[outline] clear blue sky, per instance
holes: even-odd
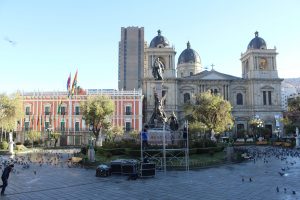
[[[121,27],[136,26],[145,27],[145,40],[149,43],[157,34],[157,30],[161,29],[162,33],[177,50],[176,63],[180,54],[186,47],[186,42],[190,41],[191,47],[199,53],[204,67],[213,64],[216,71],[241,77],[241,68],[240,57],[241,53],[246,51],[247,45],[254,36],[254,31],[259,31],[259,36],[265,39],[268,48],[276,47],[279,54],[277,60],[279,75],[282,78],[300,77],[300,61],[299,57],[300,35],[300,0],[250,0],[246,1],[224,0],[206,1],[194,0],[174,1],[168,0],[111,0],[107,1],[93,0],[0,0],[0,92],[12,93],[17,90],[30,91],[41,91],[66,90],[66,84],[69,73],[73,76],[78,68],[78,85],[85,88],[117,89],[118,77],[118,45]]]

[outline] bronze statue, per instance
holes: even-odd
[[[149,124],[150,124],[155,127],[159,124],[161,124],[167,121],[167,118],[165,113],[163,109],[162,101],[160,100],[159,99],[157,93],[154,93],[154,101],[155,99],[154,107],[154,111],[150,119]]]
[[[161,62],[159,58],[160,57],[156,58],[152,67],[152,74],[155,80],[163,80],[163,76],[162,75],[164,71],[165,67],[162,61]]]
[[[179,127],[178,121],[176,116],[174,112],[173,112],[169,118],[168,117],[170,129],[173,131],[177,131]]]

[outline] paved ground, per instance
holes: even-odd
[[[165,173],[158,172],[155,178],[139,179],[135,181],[128,181],[127,177],[115,175],[105,178],[99,177],[95,177],[95,170],[90,170],[79,168],[68,168],[68,167],[45,165],[41,167],[38,165],[33,165],[28,169],[24,169],[19,165],[15,165],[16,172],[11,174],[6,192],[7,196],[0,198],[3,199],[21,200],[34,199],[71,199],[69,200],[84,199],[143,199],[147,200],[156,199],[196,199],[217,200],[221,199],[230,200],[238,199],[245,200],[252,200],[267,199],[271,200],[282,199],[300,199],[300,159],[288,157],[287,162],[272,158],[268,158],[268,164],[261,160],[254,162],[252,161],[244,163],[186,172],[182,171],[174,171]],[[289,166],[283,177],[277,173],[283,168]],[[275,191],[277,186],[279,187],[279,192]],[[290,163],[296,161],[296,164],[291,165]],[[296,194],[291,194],[294,189]],[[283,187],[287,189],[285,194]],[[252,182],[248,181],[251,177]]]

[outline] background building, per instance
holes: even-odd
[[[142,106],[143,96],[141,90],[127,91],[107,90],[95,89],[91,89],[76,95],[69,99],[67,92],[29,92],[22,94],[24,117],[18,124],[17,131],[17,142],[24,142],[27,138],[26,133],[31,130],[42,132],[42,140],[48,140],[50,132],[54,131],[62,134],[60,141],[60,145],[76,145],[87,144],[90,136],[90,133],[80,110],[80,104],[82,101],[86,101],[87,97],[91,95],[107,95],[115,102],[115,112],[111,119],[112,126],[123,126],[126,133],[134,130],[139,131],[142,129]]]
[[[282,107],[284,111],[287,111],[288,107],[288,99],[296,97],[300,95],[300,78],[286,78],[282,83],[281,87],[281,91]]]
[[[134,27],[126,27],[128,28],[121,27],[121,40],[119,43],[119,57],[118,86],[119,90],[130,90],[137,89],[141,88],[143,76],[144,62],[144,28]]]

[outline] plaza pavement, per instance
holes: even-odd
[[[38,165],[31,165],[29,169],[24,169],[19,165],[15,165],[16,172],[11,174],[9,179],[5,197],[0,197],[1,199],[22,200],[70,199],[71,200],[84,199],[135,200],[145,200],[166,199],[174,200],[178,199],[233,200],[258,200],[262,199],[273,200],[300,199],[300,159],[288,157],[288,163],[296,161],[296,164],[289,166],[289,169],[283,177],[278,174],[282,167],[287,167],[286,161],[282,161],[274,158],[268,158],[269,162],[265,164],[262,159],[255,162],[251,161],[239,164],[226,165],[214,168],[185,171],[178,171],[158,172],[154,178],[147,178],[128,181],[126,176],[117,175],[113,175],[109,177],[95,177],[95,169],[72,168],[57,166],[45,165],[41,167]],[[277,186],[279,187],[279,192],[275,191]],[[292,194],[293,189],[297,194]],[[285,194],[283,188],[287,189]],[[248,181],[251,177],[252,182]]]

